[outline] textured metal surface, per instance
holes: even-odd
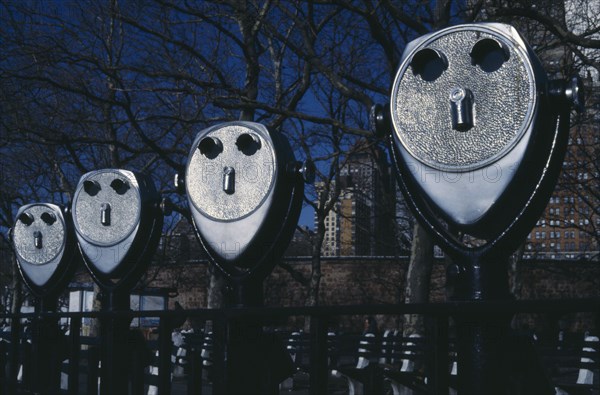
[[[75,194],[73,206],[73,218],[75,226],[79,234],[91,243],[99,245],[113,245],[122,241],[127,238],[139,223],[141,208],[141,199],[136,179],[128,171],[117,172],[112,169],[98,172],[93,172],[80,181],[78,189]],[[111,187],[111,183],[116,179],[125,180],[129,183],[129,187],[124,193],[120,194]],[[93,197],[85,191],[83,187],[84,181],[96,181],[100,188]],[[103,215],[103,208],[110,204],[110,221],[108,225],[102,223]]]
[[[207,133],[201,136],[194,147],[188,164],[186,180],[188,196],[193,205],[208,218],[224,221],[238,220],[250,214],[260,206],[273,186],[277,169],[273,146],[265,131],[238,124],[227,124],[226,126],[207,130]],[[240,151],[236,145],[237,138],[246,132],[255,136],[260,140],[260,148],[249,155]],[[222,142],[222,150],[214,159],[201,153],[197,146],[203,138],[212,137]],[[230,173],[233,168],[234,178],[232,182],[230,175],[223,174],[226,168]]]
[[[480,167],[490,163],[508,152],[519,140],[531,122],[536,103],[536,91],[532,68],[523,48],[512,43],[508,44],[508,38],[484,27],[475,28],[471,26],[469,29],[450,29],[434,35],[413,49],[400,68],[393,86],[391,105],[392,120],[397,137],[406,149],[418,160],[437,169],[451,171],[462,171]],[[475,43],[486,36],[507,43],[511,56],[497,71],[484,71],[477,65],[473,65],[470,53]],[[427,82],[411,70],[410,61],[415,52],[424,48],[431,48],[442,52],[448,60],[448,68],[436,79]],[[473,111],[474,125],[466,131],[453,129],[449,92],[457,88],[469,89],[473,94]]]
[[[43,265],[48,263],[55,259],[64,250],[66,237],[66,229],[61,215],[51,208],[42,204],[31,206],[23,212],[32,215],[33,221],[29,226],[19,220],[17,220],[13,229],[13,240],[16,252],[21,260],[34,265]],[[40,217],[45,213],[53,213],[57,220],[50,224],[44,222]],[[41,235],[41,248],[36,248],[34,234],[39,231]]]

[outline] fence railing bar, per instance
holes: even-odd
[[[326,393],[328,389],[327,338],[328,323],[343,315],[401,315],[407,313],[425,314],[431,323],[430,332],[428,387],[434,393],[447,393],[449,387],[448,338],[448,321],[451,316],[464,315],[492,315],[551,312],[555,315],[576,312],[600,312],[600,298],[580,299],[529,301],[454,302],[430,304],[392,305],[331,306],[278,308],[274,307],[222,309],[200,309],[168,311],[61,313],[4,314],[0,317],[12,318],[12,329],[10,334],[6,335],[8,352],[5,358],[7,368],[2,389],[4,393],[15,393],[20,389],[29,389],[38,384],[28,382],[32,370],[26,370],[23,383],[16,382],[20,364],[26,365],[26,335],[21,327],[21,319],[29,319],[33,321],[66,318],[70,320],[68,380],[68,393],[78,393],[83,355],[87,355],[87,381],[88,393],[98,393],[98,348],[94,346],[84,354],[80,346],[86,341],[80,334],[84,318],[93,317],[109,320],[129,322],[132,317],[159,317],[159,393],[170,393],[171,351],[171,332],[185,317],[200,318],[210,317],[213,323],[214,343],[211,377],[213,382],[213,393],[228,393],[227,374],[228,331],[231,321],[252,318],[267,325],[273,322],[284,322],[281,318],[302,316],[310,318],[310,394]],[[193,387],[201,390],[203,385],[201,376],[193,379]],[[189,365],[197,367],[191,371],[202,373],[202,362],[197,360]],[[138,383],[136,388],[143,388],[143,378],[137,377]],[[199,350],[191,350],[190,355],[199,356]],[[136,375],[140,376],[140,370],[136,369]],[[109,338],[111,333],[105,333]]]
[[[436,315],[463,315],[482,314],[487,315],[491,312],[499,314],[535,313],[565,313],[574,311],[581,312],[596,312],[600,307],[600,297],[593,298],[537,300],[497,301],[461,301],[438,303],[400,304],[354,305],[303,307],[258,307],[207,309],[132,311],[125,310],[108,312],[103,311],[91,312],[55,312],[8,314],[0,314],[0,319],[9,319],[13,318],[32,319],[37,317],[60,318],[82,317],[87,318],[102,318],[106,317],[115,318],[159,317],[180,317],[184,314],[206,320],[214,320],[219,316],[224,316],[230,319],[250,316],[256,318],[270,319],[278,317],[322,315],[334,316],[351,315],[370,315],[374,314],[391,315],[415,314]]]

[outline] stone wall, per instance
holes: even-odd
[[[321,300],[323,305],[338,305],[399,303],[403,301],[403,291],[408,261],[404,259],[395,260],[383,259],[348,260],[324,259],[322,265]],[[558,299],[600,296],[600,263],[569,261],[523,261],[519,266],[516,275],[511,275],[511,281],[518,280],[514,287],[516,299]],[[180,264],[161,268],[149,286],[156,287],[172,287],[178,289],[179,295],[170,301],[172,306],[176,300],[185,308],[200,308],[206,306],[206,287],[208,283],[208,271],[206,262],[188,264]],[[293,278],[289,271],[277,266],[265,282],[265,305],[270,306],[303,306],[306,295],[306,288]],[[519,327],[527,327],[541,329],[549,327],[560,327],[567,330],[588,330],[598,326],[598,318],[590,314],[579,314],[565,317],[533,315],[520,315],[515,321]],[[431,284],[431,302],[439,302],[446,301],[444,260],[437,260],[434,265]],[[307,279],[310,273],[310,261],[287,261],[288,266],[299,275]],[[394,327],[397,317],[378,317],[381,326]],[[361,320],[356,317],[349,317],[339,322],[342,327]]]
[[[519,267],[518,274],[519,281],[514,295],[519,299],[528,299],[532,300],[545,299],[561,299],[595,297],[600,297],[600,262],[572,261],[525,261]],[[589,330],[599,333],[600,329],[600,312],[593,313],[580,313],[564,315],[550,314],[540,314],[520,315],[514,319],[520,327],[532,328],[538,330],[546,330],[553,331],[562,330],[583,332]]]

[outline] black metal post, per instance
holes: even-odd
[[[128,341],[129,319],[121,317],[110,316],[101,320],[101,337],[102,341],[101,356],[101,369],[100,373],[101,379],[100,391],[101,395],[123,394],[128,392],[128,381],[129,355],[128,351],[129,347]],[[112,312],[129,310],[129,294],[120,290],[104,290],[103,310]]]
[[[171,346],[172,348],[171,334],[172,328],[168,318],[162,317],[159,323],[159,386],[158,384],[159,394],[163,395],[170,394],[171,388]]]
[[[505,362],[510,316],[499,314],[492,311],[473,316],[461,315],[456,316],[457,332],[458,392],[461,395],[474,394],[506,394],[508,381],[508,370]],[[452,300],[471,301],[510,300],[508,284],[507,259],[490,259],[483,262],[476,256],[460,264],[454,263],[448,267],[448,282],[454,286]]]
[[[228,359],[227,364],[227,385],[229,394],[253,394],[258,392],[265,395],[277,392],[277,386],[269,381],[268,366],[264,357],[266,351],[264,348],[262,323],[260,320],[250,319],[244,317],[231,320],[229,326],[227,352]],[[256,279],[248,279],[244,281],[232,281],[230,304],[235,308],[263,306],[263,288],[262,280]]]
[[[5,341],[0,340],[0,390],[3,393],[7,393],[7,389],[8,383],[7,377],[5,376],[6,370],[7,359],[5,356],[8,352],[8,348]]]
[[[327,318],[323,316],[319,316],[315,315],[310,317],[310,362],[311,366],[310,373],[310,395],[327,394],[328,375],[327,362],[327,322]]]
[[[242,281],[231,281],[229,300],[229,305],[233,307],[256,307],[263,306],[264,302],[263,297],[263,284],[262,279],[250,278]]]
[[[79,315],[78,317],[72,317],[70,320],[69,353],[68,382],[68,393],[72,395],[77,395],[79,392],[79,380],[80,344],[80,332],[82,319]]]
[[[86,386],[86,394],[90,395],[94,395],[98,394],[98,381],[99,375],[98,366],[100,359],[100,357],[97,345],[89,347],[88,354],[88,359],[87,361],[88,365],[87,370],[88,370]]]
[[[188,367],[188,380],[187,395],[202,395],[202,377],[203,371],[202,367],[201,350],[201,346],[195,345],[190,349],[188,349]]]
[[[429,320],[432,322],[430,333],[431,333],[431,342],[429,342],[428,349],[430,370],[433,372],[430,383],[433,393],[438,394],[448,394],[449,389],[448,360],[449,345],[448,342],[448,317],[444,315],[433,317]]]
[[[144,392],[144,372],[146,360],[146,350],[144,346],[141,342],[136,342],[134,348],[134,352],[132,356],[132,363],[131,386],[131,394],[140,394]]]
[[[22,328],[20,318],[14,316],[11,320],[11,328],[9,354],[7,378],[6,388],[7,386],[7,394],[16,393],[19,364],[19,347]]]
[[[61,339],[61,335],[58,325],[57,319],[48,318],[43,316],[37,316],[32,323],[32,339],[31,356],[32,390],[37,393],[42,394],[53,394],[59,392],[60,384],[60,366],[62,361],[59,356],[63,350],[60,349]],[[56,309],[57,297],[52,295],[38,299],[36,309],[38,313],[53,311]]]
[[[227,341],[229,328],[227,317],[220,315],[212,322],[213,328],[213,373],[213,394],[227,394],[228,392],[227,384],[229,381],[229,374],[234,372],[229,372],[229,362],[227,357],[229,354],[229,345]]]

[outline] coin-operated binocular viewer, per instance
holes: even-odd
[[[103,169],[90,172],[82,176],[77,186],[72,205],[73,220],[79,245],[85,264],[102,291],[102,307],[103,311],[129,310],[129,294],[149,264],[157,247],[162,229],[163,219],[160,196],[157,192],[150,177],[132,171],[117,169]],[[102,350],[102,370],[101,393],[106,394],[127,392],[127,369],[130,363],[128,349],[127,334],[130,322],[120,317],[101,320]]]
[[[263,280],[271,271],[277,261],[282,255],[292,236],[300,213],[304,190],[304,183],[314,179],[314,168],[310,162],[296,163],[292,149],[284,136],[270,132],[265,126],[257,123],[239,121],[221,124],[200,131],[193,143],[185,172],[185,186],[194,225],[201,242],[211,261],[222,273],[228,282],[229,294],[225,296],[231,306],[260,306],[263,301]],[[228,391],[236,393],[259,392],[261,370],[250,357],[260,350],[251,338],[261,335],[246,322],[233,325],[230,333],[239,332],[230,339],[229,362],[228,374],[240,376],[235,379],[231,376],[228,380],[231,387]],[[248,363],[244,364],[245,355]]]
[[[22,206],[17,213],[17,219],[11,231],[11,238],[16,256],[17,264],[24,281],[36,299],[36,313],[56,311],[58,297],[70,280],[79,258],[70,213],[64,207],[47,203],[35,203]],[[60,349],[62,335],[59,329],[57,319],[43,318],[35,318],[32,323],[32,370],[34,391],[41,393],[55,393],[59,391],[60,377],[60,365],[62,361],[57,357],[65,351]]]
[[[555,185],[563,160],[568,140],[570,111],[572,107],[583,108],[582,89],[578,79],[549,81],[539,61],[531,49],[510,25],[491,23],[454,26],[422,37],[408,44],[402,58],[392,89],[389,108],[375,106],[372,110],[372,124],[378,134],[388,136],[399,175],[399,183],[408,204],[421,225],[433,236],[436,242],[453,260],[447,274],[455,300],[508,300],[507,259],[523,241],[542,212]],[[503,346],[494,330],[507,326],[508,317],[499,317],[491,312],[490,317],[462,317],[459,321],[459,393],[490,393],[505,388],[504,368],[498,366]]]

